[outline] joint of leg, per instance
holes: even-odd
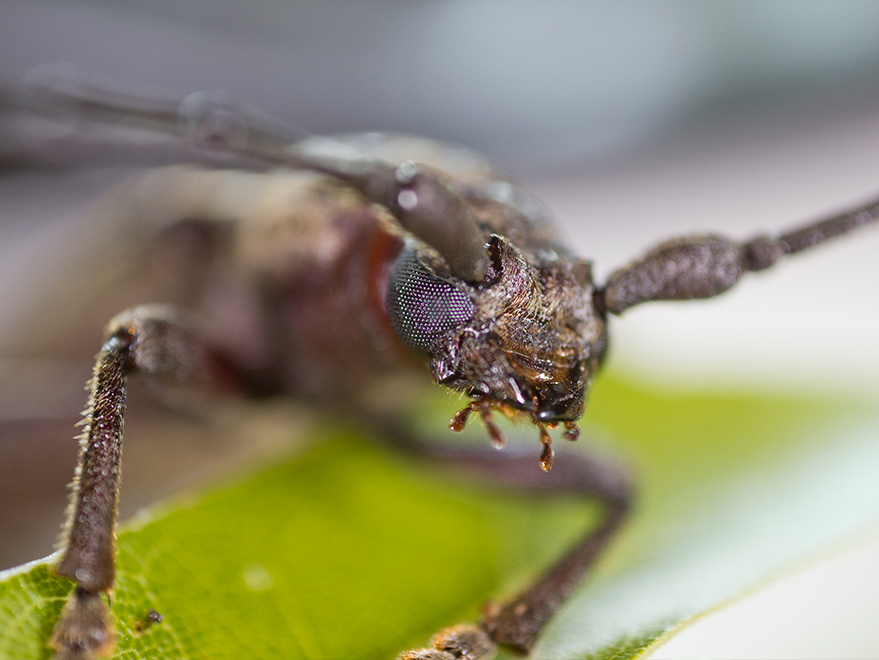
[[[107,656],[112,651],[115,641],[111,624],[109,611],[99,592],[93,592],[77,587],[74,592],[73,597],[66,605],[49,641],[49,646],[57,651],[55,658],[62,660],[77,658],[90,658]]]

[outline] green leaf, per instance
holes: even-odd
[[[361,439],[336,435],[286,463],[211,490],[167,503],[125,524],[119,536],[119,573],[112,609],[118,635],[117,656],[131,658],[387,658],[404,649],[422,645],[438,628],[478,616],[480,604],[520,588],[598,519],[599,507],[569,498],[554,500],[482,487],[380,449]],[[636,514],[587,582],[553,620],[533,653],[538,658],[632,658],[689,620],[751,588],[818,549],[837,542],[879,519],[879,415],[862,408],[801,398],[711,394],[683,395],[644,390],[604,377],[594,390],[585,434],[608,436],[640,475]],[[0,574],[0,658],[48,658],[45,642],[72,585],[53,576],[47,559]],[[162,614],[162,622],[145,625],[150,608]]]

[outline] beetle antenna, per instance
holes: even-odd
[[[436,250],[447,263],[452,274],[463,281],[477,283],[485,280],[489,267],[489,257],[483,233],[463,194],[446,175],[431,168],[411,162],[394,165],[372,158],[331,155],[314,150],[301,142],[308,134],[268,115],[252,106],[235,102],[224,92],[195,92],[180,102],[155,100],[118,92],[76,81],[72,76],[37,70],[24,78],[0,109],[67,125],[83,121],[117,131],[157,133],[171,136],[194,148],[198,156],[220,154],[244,160],[239,166],[274,166],[313,170],[340,179],[363,193],[367,198],[388,208],[403,228]]]
[[[879,221],[879,200],[874,200],[867,204],[776,236],[761,236],[743,243],[738,243],[720,236],[708,235],[682,237],[662,243],[634,262],[611,274],[604,289],[596,292],[596,308],[618,314],[635,305],[650,301],[704,299],[716,296],[734,286],[744,273],[767,269],[783,257],[803,251],[864,226]]]

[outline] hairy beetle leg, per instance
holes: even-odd
[[[394,441],[399,448],[456,468],[503,487],[513,487],[552,496],[561,493],[569,493],[602,501],[605,506],[604,518],[596,528],[591,529],[564,555],[552,565],[527,589],[502,605],[490,604],[485,608],[480,626],[457,626],[441,631],[435,639],[443,639],[447,631],[476,630],[475,635],[487,634],[494,644],[503,645],[525,654],[531,651],[540,632],[558,608],[582,581],[627,517],[632,499],[631,479],[627,471],[614,460],[567,451],[551,473],[545,473],[534,470],[532,458],[527,455],[495,452],[485,448],[481,450],[423,445],[409,438],[396,437]],[[486,650],[483,655],[457,655],[432,641],[430,649],[417,649],[398,656],[398,660],[448,660],[460,658],[488,660],[495,652]]]
[[[128,374],[135,371],[162,388],[177,386],[208,393],[237,392],[241,384],[231,366],[186,326],[174,308],[167,306],[142,306],[118,315],[108,326],[106,342],[97,356],[84,423],[84,431],[80,437],[81,451],[75,478],[61,558],[55,568],[57,574],[75,581],[76,587],[53,630],[49,645],[56,650],[55,660],[87,660],[109,654],[115,645],[109,609],[101,596],[112,591],[115,579],[115,535],[119,489],[123,423],[125,411]]]

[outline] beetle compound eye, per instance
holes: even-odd
[[[409,347],[417,351],[425,351],[440,337],[450,330],[469,321],[475,313],[475,306],[467,293],[451,283],[436,277],[419,262],[413,250],[407,248],[394,263],[388,282],[387,301],[389,316],[398,335]]]

